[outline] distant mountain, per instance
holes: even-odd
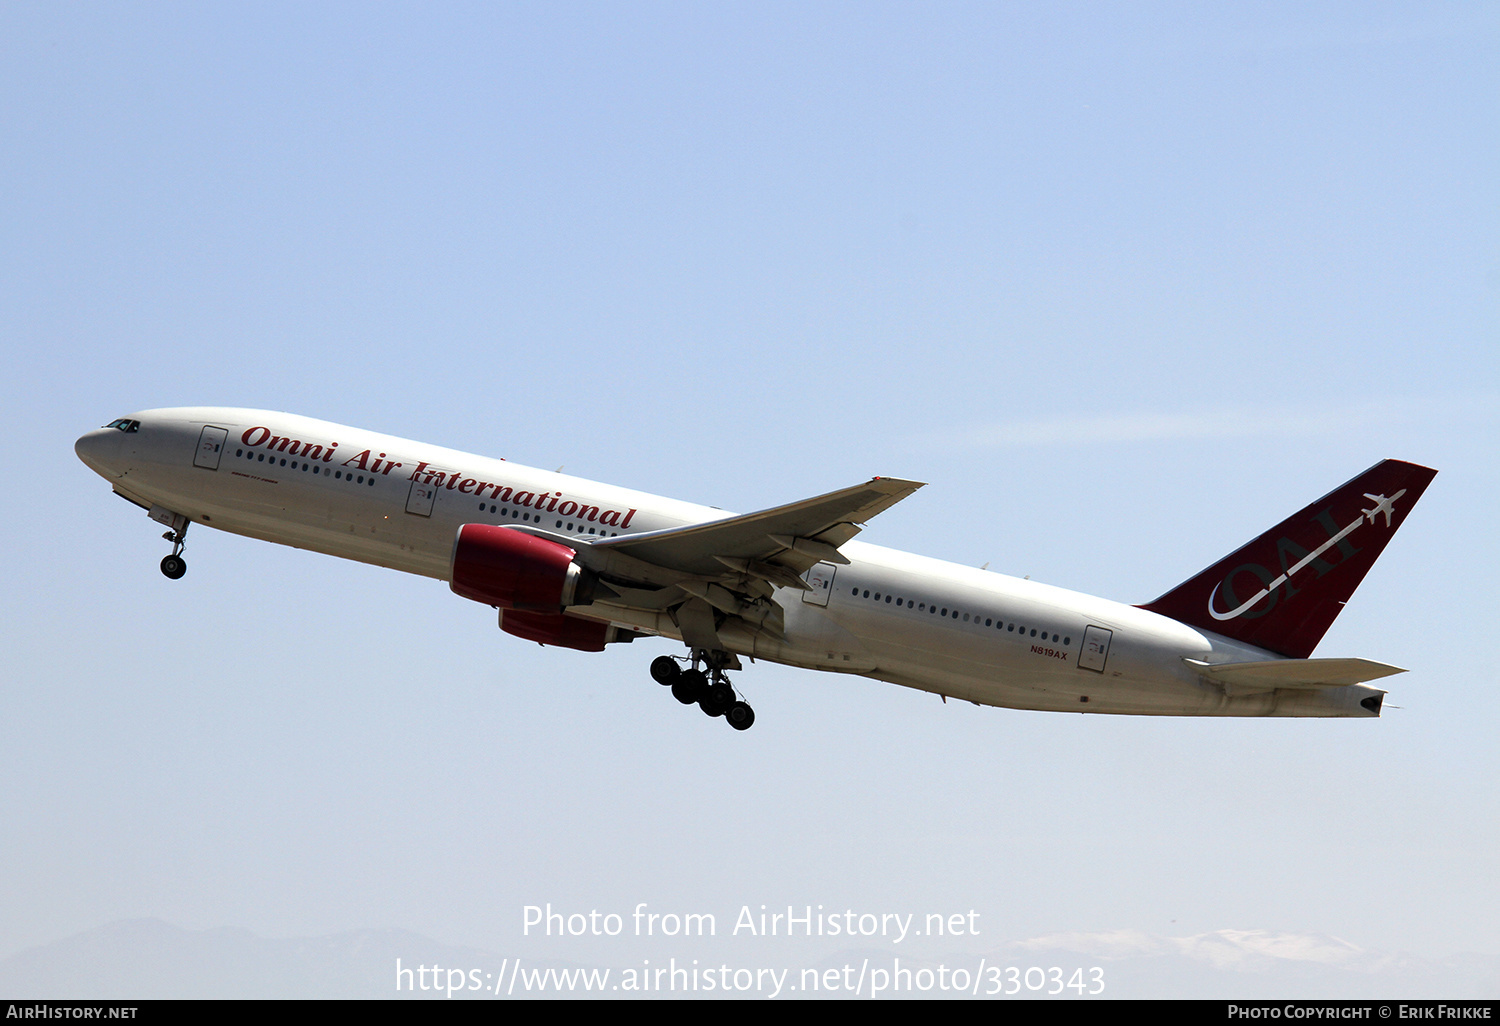
[[[189,931],[154,919],[120,921],[0,960],[0,994],[21,998],[353,998],[396,997],[395,962],[462,967],[497,965],[499,960],[482,951],[446,946],[405,930],[359,930],[318,937],[268,941],[238,927]],[[419,991],[398,996],[431,997],[432,993]]]
[[[1054,965],[1070,980],[1075,969],[1083,969],[1081,981],[1093,981],[1095,965],[1102,970],[1103,998],[1199,998],[1494,999],[1500,995],[1500,956],[1469,954],[1437,959],[1370,951],[1328,935],[1225,930],[1185,937],[1165,937],[1134,931],[1058,934],[1005,943],[985,954],[911,958],[890,949],[846,951],[815,960],[804,968],[824,969],[849,963],[888,967],[899,956],[902,967],[976,971],[982,957],[988,968],[979,988],[984,995],[997,979],[1008,992],[1017,979],[1020,992],[1005,998],[1047,997]],[[357,930],[320,937],[268,940],[236,927],[191,931],[156,920],[120,921],[0,960],[0,995],[17,999],[324,998],[442,998],[441,990],[396,990],[397,958],[404,968],[432,967],[500,972],[505,957],[481,950],[448,946],[405,930]],[[591,969],[555,960],[527,959],[528,968]],[[802,996],[793,970],[785,996]],[[941,996],[936,990],[891,996]],[[1061,999],[1078,1000],[1076,989],[1065,989]],[[469,991],[453,997],[488,996]]]
[[[1409,998],[1493,999],[1500,996],[1500,956],[1467,954],[1437,959],[1371,951],[1327,935],[1229,929],[1186,937],[1164,937],[1133,931],[1058,934],[1005,944],[991,956],[1001,963],[1029,966],[1101,966],[1108,994],[1115,997],[1238,998],[1341,998],[1352,999]]]

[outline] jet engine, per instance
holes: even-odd
[[[603,651],[607,643],[632,642],[638,633],[615,625],[559,614],[528,612],[511,609],[500,612],[500,628],[508,633],[541,644],[592,652]]]
[[[452,557],[450,587],[457,595],[503,609],[556,613],[569,606],[591,603],[598,584],[597,576],[574,562],[575,549],[507,527],[470,523],[458,530]]]

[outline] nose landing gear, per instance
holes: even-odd
[[[185,544],[185,536],[191,521],[186,517],[160,507],[153,507],[148,514],[152,519],[171,528],[161,536],[174,544],[171,554],[163,558],[160,564],[161,571],[168,579],[175,580],[182,578],[186,573],[187,565],[181,554]]]
[[[748,704],[737,699],[734,690],[727,677],[721,669],[710,667],[708,673],[698,667],[699,660],[695,654],[691,668],[683,669],[673,657],[664,655],[657,658],[651,663],[651,676],[660,684],[670,687],[674,698],[684,705],[696,704],[709,717],[722,717],[736,730],[747,730],[754,723],[754,712]]]

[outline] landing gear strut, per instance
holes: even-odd
[[[168,579],[177,580],[185,575],[187,568],[186,561],[180,556],[185,544],[185,536],[191,521],[186,517],[154,506],[149,513],[151,518],[169,526],[169,530],[163,534],[163,538],[173,543],[173,548],[171,554],[163,558],[160,564],[161,571]]]
[[[724,672],[705,661],[708,671],[699,668],[699,654],[695,653],[691,667],[685,669],[671,656],[660,656],[653,661],[650,668],[651,676],[660,684],[670,687],[674,698],[684,705],[696,704],[709,717],[722,717],[737,730],[746,730],[754,723],[754,712],[748,704],[737,699],[733,688]]]

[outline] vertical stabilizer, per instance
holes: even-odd
[[[1228,556],[1142,608],[1299,660],[1309,656],[1437,471],[1397,460],[1385,460],[1308,506]]]

